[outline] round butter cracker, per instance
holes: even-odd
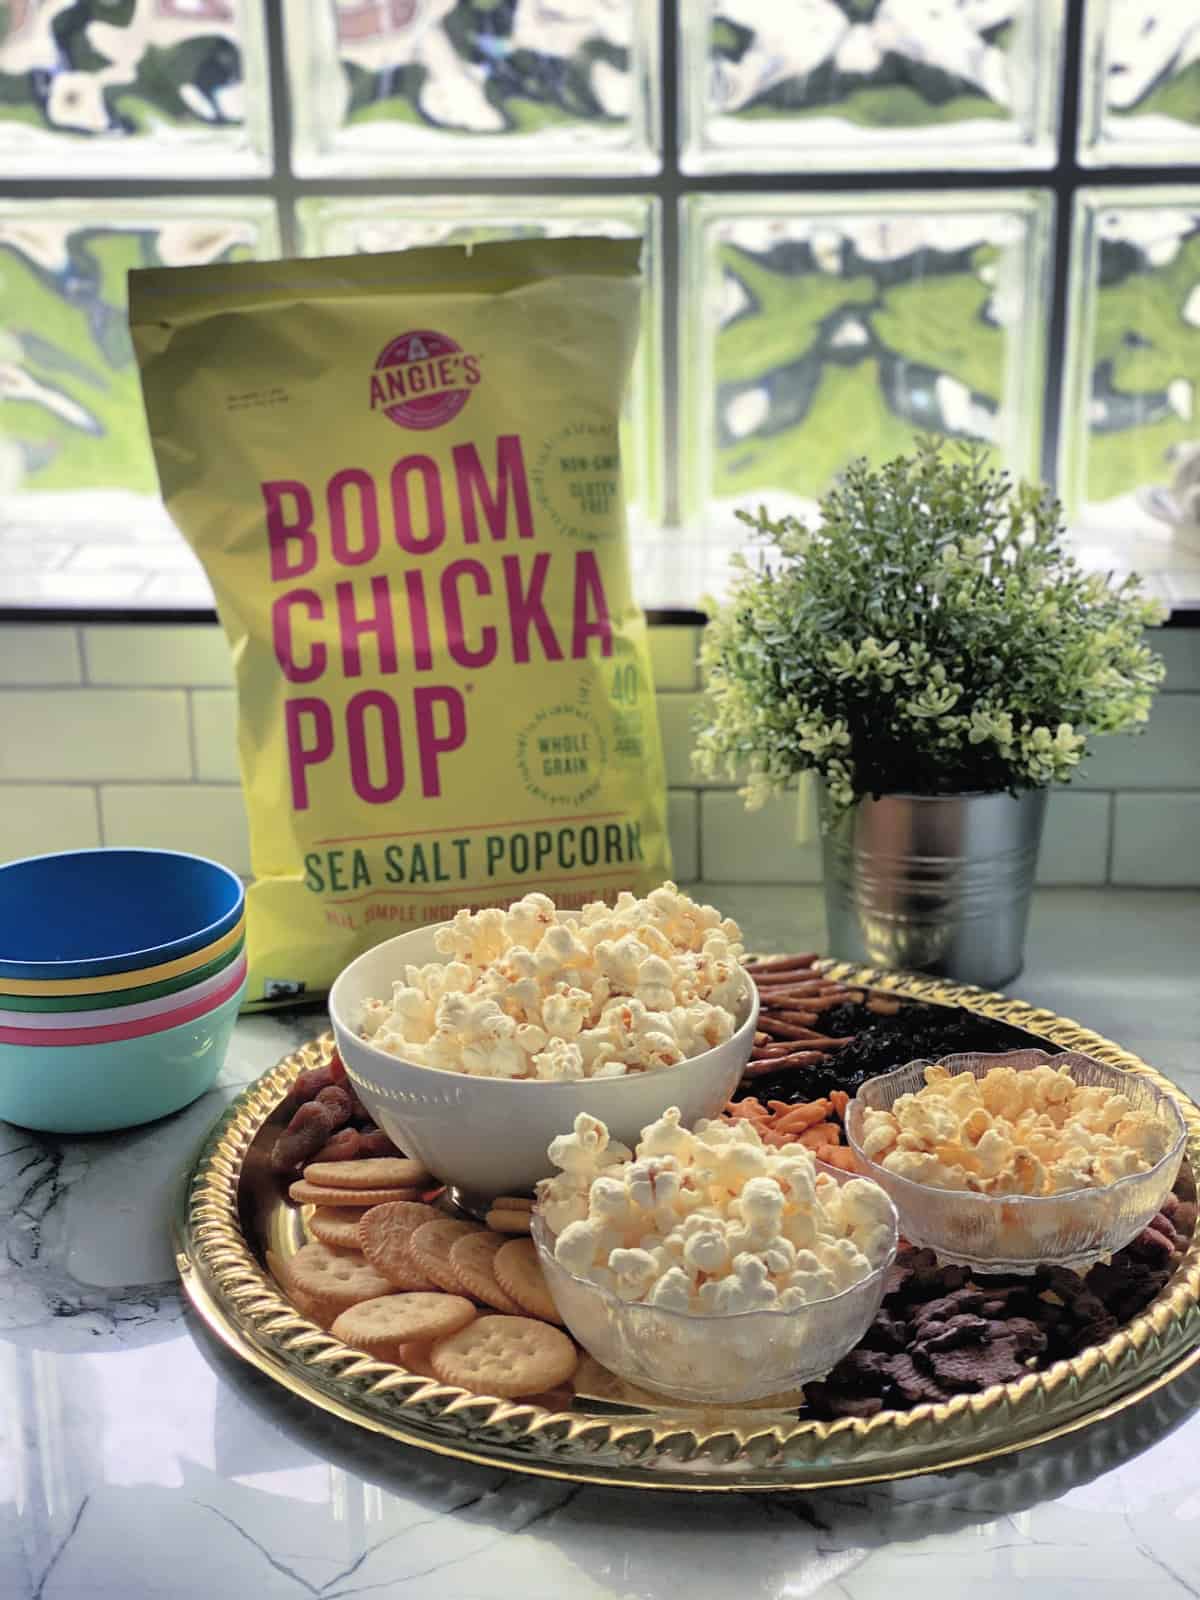
[[[437,1220],[440,1214],[431,1206],[419,1202],[399,1201],[372,1207],[362,1214],[357,1228],[358,1242],[366,1258],[395,1288],[410,1291],[427,1291],[438,1287],[417,1264],[408,1246],[414,1232],[428,1222]]]
[[[453,1334],[469,1325],[476,1317],[475,1307],[464,1297],[434,1292],[417,1292],[387,1295],[358,1303],[339,1315],[330,1330],[334,1337],[379,1359],[397,1361],[405,1345],[421,1344]]]
[[[452,1243],[449,1258],[450,1270],[458,1277],[466,1293],[496,1310],[514,1315],[521,1315],[526,1309],[501,1286],[493,1269],[494,1258],[506,1241],[502,1236],[488,1232],[474,1232],[460,1237]]]
[[[316,1207],[306,1222],[307,1231],[316,1239],[328,1245],[347,1250],[357,1250],[361,1249],[357,1229],[359,1220],[366,1214],[366,1209],[345,1207],[334,1208]]]
[[[500,1315],[481,1316],[459,1332],[432,1344],[429,1361],[440,1381],[480,1394],[506,1398],[519,1398],[543,1393],[565,1383],[574,1373],[579,1358],[574,1343],[561,1330],[530,1318]]]
[[[462,1293],[464,1286],[449,1263],[452,1245],[460,1238],[470,1234],[484,1231],[475,1224],[443,1217],[427,1222],[412,1235],[408,1245],[413,1261],[434,1283],[448,1292],[456,1294]]]
[[[317,1185],[302,1179],[291,1183],[288,1193],[291,1199],[299,1204],[310,1204],[328,1207],[349,1207],[364,1208],[395,1201],[419,1199],[422,1191],[415,1187],[352,1190],[323,1185]]]
[[[349,1253],[314,1240],[302,1246],[286,1263],[284,1283],[289,1292],[295,1291],[298,1306],[303,1300],[305,1314],[326,1327],[351,1305],[390,1293],[393,1287],[357,1252]]]
[[[497,1281],[510,1298],[518,1304],[523,1312],[550,1322],[561,1324],[562,1320],[545,1279],[535,1247],[530,1239],[516,1238],[503,1243],[494,1258],[493,1268]]]
[[[419,1162],[407,1158],[377,1157],[342,1161],[314,1162],[304,1168],[303,1179],[315,1185],[354,1190],[372,1190],[428,1186],[432,1181],[432,1174]]]
[[[486,1226],[496,1232],[506,1234],[529,1234],[531,1229],[532,1210],[504,1210],[496,1206],[485,1215]]]

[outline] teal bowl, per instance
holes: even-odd
[[[142,1037],[106,1043],[69,1046],[33,1046],[0,1044],[0,1119],[38,1131],[60,1134],[101,1133],[138,1126],[182,1109],[212,1087],[224,1061],[247,984],[243,983],[236,993],[211,1012],[191,1022]]]

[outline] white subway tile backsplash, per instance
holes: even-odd
[[[658,691],[691,691],[699,686],[699,671],[697,660],[701,632],[699,628],[684,626],[662,626],[649,629],[650,651],[655,687]]]
[[[1095,740],[1096,756],[1086,764],[1075,786],[1090,789],[1170,789],[1200,787],[1200,694],[1165,693],[1158,696],[1144,732],[1134,735],[1111,735]]]
[[[668,786],[691,787],[698,782],[691,764],[691,754],[694,736],[691,719],[699,707],[701,696],[693,693],[668,693],[658,695],[657,704]]]
[[[695,744],[695,718],[704,705],[704,696],[698,693],[669,692],[658,695],[657,704],[668,784],[677,787],[689,787],[701,790],[734,788],[743,780],[738,776],[731,777],[722,770],[712,779],[700,777],[692,763],[692,754]]]
[[[76,684],[82,681],[79,645],[76,629],[69,625],[0,623],[0,688],[11,685],[49,685]]]
[[[1107,882],[1111,802],[1109,794],[1081,792],[1063,788],[1053,791],[1049,797],[1036,881],[1042,885],[1070,886],[1097,885]]]
[[[9,861],[32,855],[100,846],[101,842],[96,792],[88,785],[64,786],[21,784],[0,784],[0,861]]]
[[[240,774],[237,749],[237,720],[236,695],[231,691],[197,689],[191,695],[196,759],[195,776],[202,781],[219,782],[240,781]]]
[[[104,844],[174,849],[191,852],[219,861],[241,875],[250,874],[249,837],[240,787],[194,783],[174,785],[105,785],[99,790]]]
[[[693,790],[673,790],[668,793],[668,825],[673,861],[673,872],[676,882],[694,881],[700,877],[698,796]]]
[[[191,772],[185,694],[181,691],[82,689],[0,690],[0,780],[77,780],[86,781],[190,778]]]
[[[1112,882],[1119,885],[1147,887],[1200,887],[1200,792],[1186,793],[1128,793],[1116,795]],[[1200,958],[1200,931],[1195,944]]]
[[[249,873],[249,856],[236,750],[236,704],[228,646],[219,626],[21,624],[0,624],[0,859],[103,842],[161,844],[211,855]],[[1097,885],[1111,881],[1134,885],[1200,884],[1200,630],[1157,630],[1149,640],[1168,660],[1168,679],[1145,736],[1098,740],[1098,755],[1080,781],[1051,795],[1037,881],[1044,885]],[[820,883],[820,845],[796,843],[797,801],[792,793],[756,813],[746,813],[732,778],[699,781],[691,765],[695,716],[703,704],[695,660],[701,630],[670,626],[650,629],[650,638],[668,779],[668,818],[677,878],[682,881]],[[96,784],[104,820],[98,826]]]
[[[817,884],[823,880],[820,839],[801,844],[797,840],[799,820],[799,798],[794,791],[775,798],[759,811],[748,812],[736,791],[709,791],[700,793],[701,835],[701,860],[705,882]]]
[[[1164,659],[1167,669],[1164,689],[1170,693],[1200,689],[1200,628],[1155,629],[1146,640]]]
[[[99,685],[209,686],[224,687],[234,682],[230,651],[222,628],[210,623],[174,626],[102,625],[85,627],[82,631],[88,682]]]

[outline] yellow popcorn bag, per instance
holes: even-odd
[[[542,889],[566,907],[653,887],[669,874],[664,782],[644,620],[632,597],[617,420],[637,337],[639,242],[588,238],[418,250],[393,254],[133,272],[129,315],[165,503],[208,572],[237,669],[239,747],[255,881],[248,894],[249,1005],[323,991],[356,953],[406,927]]]

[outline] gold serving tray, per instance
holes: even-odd
[[[629,1389],[585,1358],[572,1410],[555,1413],[535,1404],[475,1396],[355,1352],[301,1316],[282,1297],[263,1265],[268,1248],[286,1257],[304,1240],[301,1219],[267,1164],[283,1100],[296,1073],[327,1060],[333,1037],[325,1033],[279,1063],[237,1098],[212,1130],[183,1186],[174,1222],[177,1263],[186,1293],[208,1327],[236,1353],[285,1388],[335,1415],[412,1446],[450,1457],[561,1479],[651,1488],[732,1491],[789,1490],[887,1480],[977,1462],[1075,1431],[1136,1403],[1200,1361],[1200,1226],[1172,1280],[1144,1312],[1102,1344],[1013,1383],[904,1411],[884,1411],[869,1419],[804,1420],[778,1400],[727,1408],[690,1407]],[[1077,1023],[1001,995],[929,979],[837,964],[826,969],[848,983],[931,1003],[961,1005],[1107,1063],[1146,1075],[1175,1098],[1186,1121],[1191,1168],[1200,1174],[1200,1108],[1140,1059]]]

